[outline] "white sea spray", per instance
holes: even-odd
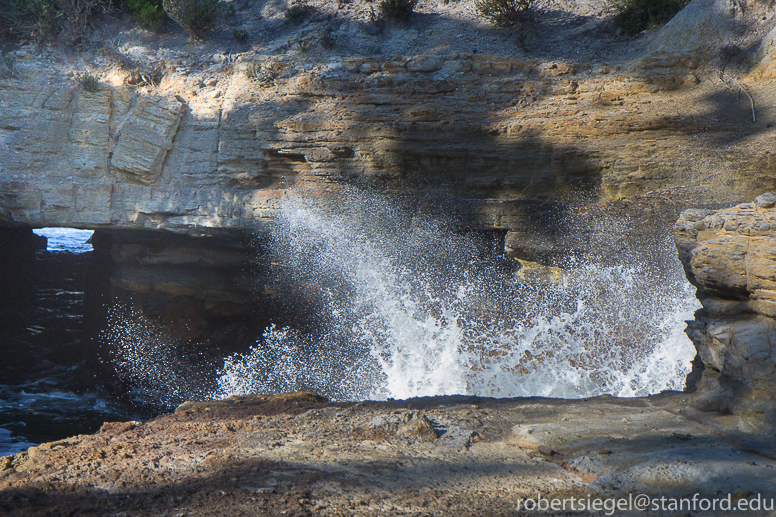
[[[682,389],[695,350],[683,331],[684,323],[698,306],[692,287],[685,280],[671,241],[665,240],[655,249],[631,249],[621,255],[624,262],[604,265],[585,260],[572,265],[562,283],[537,286],[515,285],[514,279],[481,261],[477,244],[433,220],[412,215],[395,207],[386,199],[352,193],[347,200],[325,208],[311,206],[299,198],[287,201],[274,234],[274,250],[288,261],[298,280],[318,285],[323,293],[331,327],[339,330],[303,336],[289,329],[268,329],[262,341],[248,353],[227,358],[219,374],[217,398],[252,392],[265,393],[308,388],[338,399],[393,398],[457,394],[504,397],[535,396],[574,398],[608,394],[631,397]],[[598,233],[611,236],[616,227]]]
[[[531,396],[578,398],[607,394],[631,398],[682,388],[696,350],[684,333],[685,323],[699,306],[693,288],[687,283],[669,236],[650,242],[623,242],[618,238],[630,221],[609,217],[598,218],[586,232],[590,256],[566,260],[564,276],[556,282],[532,284],[519,281],[493,246],[434,217],[400,207],[389,198],[352,191],[342,199],[313,205],[301,197],[288,198],[283,204],[269,244],[274,258],[288,273],[287,281],[317,296],[318,329],[269,326],[250,351],[216,360],[182,356],[180,347],[164,328],[135,310],[115,308],[106,335],[118,373],[141,402],[172,406],[185,400],[310,390],[334,400],[394,399],[455,394],[502,397]]]

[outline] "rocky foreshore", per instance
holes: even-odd
[[[772,444],[739,434],[736,417],[711,416],[688,408],[692,396],[675,392],[641,399],[597,398],[577,401],[546,399],[487,399],[457,396],[382,402],[330,403],[313,394],[301,393],[271,397],[257,396],[183,404],[174,413],[146,422],[106,423],[99,433],[44,444],[12,457],[0,458],[0,514],[11,516],[68,515],[154,516],[185,515],[510,515],[531,513],[517,511],[530,499],[556,497],[591,502],[643,495],[658,498],[713,498],[766,503],[776,495],[773,486],[776,458]],[[618,515],[643,514],[635,508],[618,510]],[[676,515],[668,506],[654,515]]]
[[[774,317],[769,296],[773,276],[770,222],[776,220],[776,194],[768,193],[752,202],[721,210],[687,210],[674,227],[679,255],[704,307],[687,329],[699,353],[686,393],[669,392],[645,398],[619,399],[607,396],[581,400],[540,399],[498,399],[455,396],[379,402],[333,403],[311,393],[237,397],[220,401],[186,402],[172,413],[146,422],[107,422],[98,433],[43,444],[16,455],[0,458],[0,513],[11,516],[76,515],[514,515],[540,498],[585,501],[587,513],[607,513],[604,506],[593,512],[588,505],[620,500],[617,515],[641,514],[632,497],[648,497],[655,515],[675,515],[679,501],[697,505],[699,499],[725,505],[759,505],[754,515],[771,515],[776,448],[772,432],[773,355],[769,354]]]

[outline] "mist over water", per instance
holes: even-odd
[[[220,374],[218,395],[276,391],[278,378],[292,378],[294,388],[311,388],[338,399],[393,398],[454,394],[507,397],[516,396],[586,397],[606,393],[621,396],[641,396],[669,389],[682,389],[695,350],[684,334],[684,323],[697,307],[693,288],[687,284],[669,238],[658,244],[660,249],[629,250],[618,253],[625,262],[606,265],[582,261],[567,264],[569,273],[558,285],[524,285],[500,265],[486,245],[443,225],[437,220],[403,211],[386,199],[353,193],[333,205],[312,207],[300,199],[287,201],[273,236],[277,254],[288,258],[297,281],[319,286],[329,315],[327,330],[318,336],[300,336],[288,330],[268,329],[264,341],[247,354],[228,358]],[[280,348],[311,351],[293,356],[294,366],[284,372],[281,362],[270,360],[272,375],[262,375],[269,365],[266,359]],[[612,227],[598,233],[604,242],[619,230],[612,221],[597,221]],[[325,350],[337,350],[347,361],[338,362]],[[235,380],[248,378],[244,372],[255,372],[246,383]],[[323,370],[328,374],[325,381],[316,372]]]
[[[500,397],[535,396],[574,398],[608,394],[631,397],[682,389],[696,350],[682,331],[698,305],[693,288],[686,282],[670,236],[626,245],[617,236],[630,223],[624,219],[594,217],[595,228],[578,228],[592,222],[570,219],[567,226],[587,238],[587,258],[566,258],[562,265],[567,273],[555,284],[528,284],[519,279],[495,242],[447,225],[442,219],[402,208],[389,198],[352,192],[343,198],[311,205],[303,198],[286,199],[271,238],[272,260],[283,264],[289,281],[304,289],[320,309],[318,329],[268,328],[249,352],[226,357],[210,371],[200,366],[195,374],[172,355],[163,330],[146,321],[140,326],[153,332],[127,329],[139,316],[130,317],[116,327],[128,330],[115,358],[127,378],[152,398],[156,392],[177,400],[310,390],[336,400],[378,399],[457,394]]]
[[[138,309],[115,305],[109,311],[109,325],[102,335],[103,340],[111,344],[111,360],[119,378],[131,388],[130,396],[133,401],[145,405],[165,407],[174,407],[186,400],[200,400],[212,398],[214,383],[213,375],[214,367],[208,359],[182,353],[182,343],[172,337],[164,327],[143,315]]]

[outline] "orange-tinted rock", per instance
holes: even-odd
[[[696,389],[704,393],[700,407],[712,410],[730,410],[749,415],[753,422],[773,421],[776,407],[776,298],[776,195],[768,193],[757,197],[755,203],[744,203],[731,208],[714,211],[706,210],[687,210],[681,215],[674,228],[675,242],[689,279],[699,287],[699,297],[705,309],[696,312],[696,321],[689,323],[688,334],[694,342],[705,369]]]

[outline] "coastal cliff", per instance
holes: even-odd
[[[564,200],[582,193],[595,202],[670,200],[685,206],[739,201],[776,186],[776,165],[768,143],[773,137],[773,31],[766,33],[773,20],[755,3],[742,10],[736,3],[695,1],[667,26],[632,41],[616,37],[607,22],[604,8],[589,6],[566,7],[577,22],[563,22],[552,37],[541,28],[561,15],[548,11],[537,19],[528,51],[514,44],[511,34],[479,26],[470,35],[458,35],[468,14],[423,19],[411,27],[389,26],[380,35],[369,35],[360,20],[360,3],[327,15],[327,4],[319,6],[319,16],[298,27],[277,22],[282,13],[262,12],[258,22],[247,7],[241,23],[268,36],[248,50],[219,50],[223,43],[193,45],[178,37],[157,42],[135,31],[102,42],[99,49],[68,56],[53,49],[20,48],[13,52],[14,70],[0,79],[0,222],[6,225],[162,229],[197,235],[225,229],[257,230],[275,218],[279,199],[289,195],[336,194],[348,182],[403,193],[450,196],[469,202],[472,224],[510,231],[521,223],[511,215],[513,202],[527,199]],[[334,26],[339,47],[320,47],[316,31]],[[77,79],[87,73],[99,78],[94,92],[82,87]],[[137,79],[138,70],[158,70],[157,82]],[[689,26],[706,27],[689,43],[684,36]],[[736,53],[729,46],[746,34]]]
[[[696,345],[700,359],[691,377],[690,388],[702,394],[695,404],[703,410],[730,412],[746,416],[755,427],[775,424],[774,399],[776,395],[776,366],[773,345],[776,340],[773,321],[776,316],[774,244],[774,230],[776,226],[776,193],[766,193],[757,197],[753,203],[743,203],[731,208],[716,211],[692,209],[683,212],[674,229],[675,241],[688,278],[698,289],[698,297],[704,307],[696,313],[696,321],[690,322],[687,333]]]

